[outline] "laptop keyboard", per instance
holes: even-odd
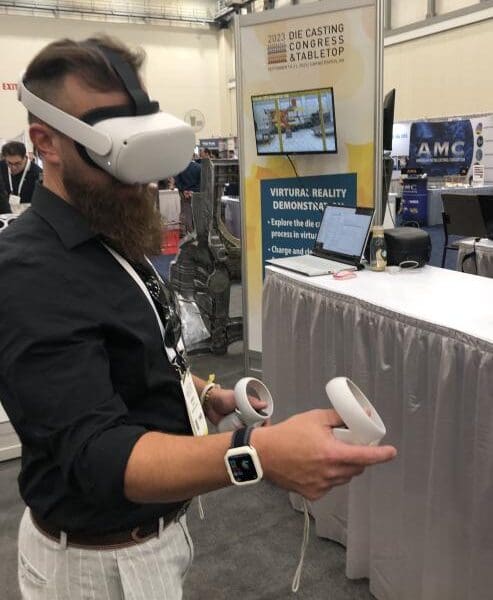
[[[311,255],[304,255],[306,256],[294,257],[291,260],[297,264],[311,268],[320,269],[329,272],[333,273],[345,269],[351,269],[355,267],[343,263]]]

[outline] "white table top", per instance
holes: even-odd
[[[493,184],[486,184],[482,186],[457,185],[449,186],[435,187],[432,185],[427,187],[429,192],[445,193],[460,194],[489,194],[493,189]]]
[[[368,269],[358,272],[356,278],[345,280],[337,280],[330,276],[309,277],[276,267],[266,266],[267,270],[277,272],[296,281],[318,288],[338,292],[416,319],[465,333],[493,344],[493,279],[429,266],[419,269],[396,272],[373,272]]]

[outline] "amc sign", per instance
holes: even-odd
[[[409,167],[420,167],[430,176],[436,176],[455,175],[464,169],[468,170],[472,162],[474,147],[473,129],[470,120],[462,119],[463,120],[443,121],[415,122],[411,124],[410,141],[410,152]]]
[[[437,158],[442,157],[464,157],[464,141],[459,140],[452,143],[452,144],[448,141],[443,142],[437,141],[434,142],[432,151],[431,151],[429,142],[423,141],[418,149],[417,156],[420,158],[429,158],[433,157]]]

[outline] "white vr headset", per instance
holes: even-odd
[[[123,60],[117,53],[103,47],[91,45],[104,55],[121,81],[129,97],[129,104],[125,106],[112,106],[96,109],[78,118],[71,115],[41,99],[26,88],[22,76],[18,86],[18,98],[29,112],[50,126],[74,140],[79,151],[87,162],[104,170],[121,182],[128,184],[145,184],[178,174],[189,164],[195,144],[195,136],[191,126],[167,113],[159,112],[159,103],[150,100],[132,67]]]

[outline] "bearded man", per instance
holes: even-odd
[[[160,224],[153,197],[146,185],[122,183],[89,160],[78,143],[30,113],[30,137],[44,164],[43,184],[36,187],[30,207],[0,237],[0,268],[7,285],[0,286],[0,399],[22,443],[22,465],[18,487],[27,506],[19,530],[19,582],[23,599],[84,598],[180,600],[184,578],[192,559],[192,544],[186,525],[186,508],[193,496],[238,482],[226,466],[225,457],[232,443],[257,456],[255,482],[263,476],[278,485],[313,499],[362,472],[365,466],[391,459],[396,453],[392,447],[370,448],[346,445],[336,440],[330,430],[342,422],[332,410],[309,411],[273,426],[204,436],[202,409],[213,424],[235,408],[234,393],[191,375],[180,334],[181,327],[171,288],[159,278],[146,257],[159,252]],[[23,79],[25,87],[34,95],[79,120],[89,113],[127,109],[132,102],[107,53],[118,56],[136,76],[143,56],[104,36],[79,42],[64,39],[46,46],[30,63]],[[251,399],[257,409],[266,403]]]

